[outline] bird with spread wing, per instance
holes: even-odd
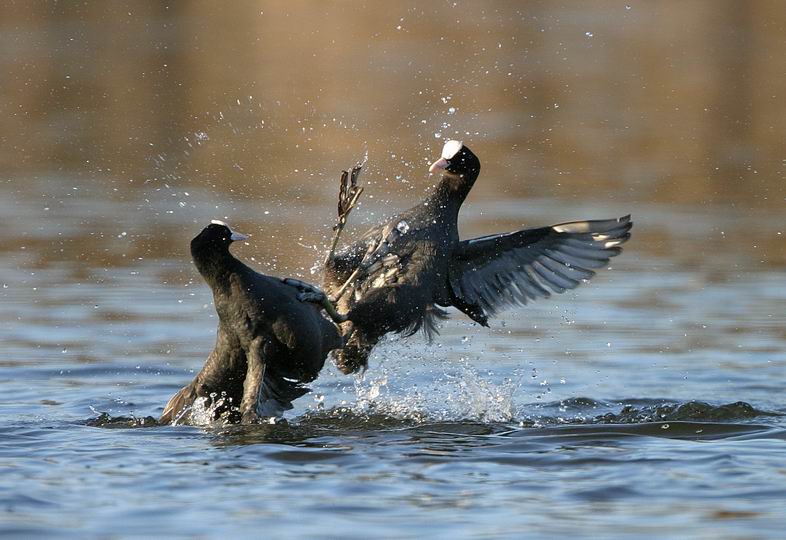
[[[454,306],[481,325],[488,326],[488,319],[508,306],[523,305],[531,301],[575,288],[590,278],[622,250],[621,245],[629,239],[632,223],[629,215],[614,219],[577,221],[460,241],[457,222],[460,208],[480,173],[480,160],[463,142],[453,140],[445,143],[441,157],[431,165],[429,171],[442,177],[433,192],[420,204],[371,229],[356,242],[337,251],[339,237],[362,190],[356,183],[362,164],[342,174],[335,239],[325,262],[323,288],[346,321],[341,327],[347,341],[344,347],[335,351],[338,366],[345,374],[365,369],[371,351],[381,337],[390,332],[410,335],[421,329],[430,337],[436,333],[438,321],[447,317],[443,307]]]

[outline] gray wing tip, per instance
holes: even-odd
[[[624,225],[624,230],[626,231],[630,231],[635,223],[631,220],[631,214],[628,214],[619,218],[618,217],[618,222],[623,225]],[[628,235],[627,234],[628,238],[630,237],[629,233]]]
[[[610,259],[623,251],[622,245],[630,239],[633,224],[630,213],[617,218],[568,222],[542,228],[488,236],[468,241],[466,245],[484,244],[499,238],[511,238],[521,234],[528,240],[512,247],[507,264],[513,266],[507,268],[501,263],[499,269],[494,266],[504,251],[498,244],[492,246],[499,251],[479,264],[489,266],[486,274],[475,277],[478,267],[472,262],[462,260],[462,264],[470,264],[473,272],[462,273],[461,278],[462,297],[468,297],[482,307],[490,318],[509,306],[521,306],[540,298],[546,298],[572,290],[589,281],[596,275],[595,270],[607,266]],[[471,255],[477,258],[479,251],[475,250]]]
[[[570,222],[566,222],[551,226],[550,229],[556,233],[580,235],[581,234],[621,234],[630,230],[633,225],[630,214],[618,218],[594,220],[582,220]]]

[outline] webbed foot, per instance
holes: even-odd
[[[355,207],[364,189],[363,187],[357,185],[358,178],[367,160],[367,153],[361,162],[355,163],[357,164],[348,171],[343,169],[340,179],[340,183],[338,199],[337,212],[338,217],[336,224],[332,227],[335,233],[330,250],[326,258],[326,262],[332,259],[339,241],[342,231],[346,224],[348,216]]]
[[[364,189],[363,187],[357,185],[357,180],[367,159],[365,157],[363,161],[358,163],[348,171],[343,170],[340,180],[340,184],[338,206],[338,222],[334,228],[336,230],[345,224],[348,216],[356,205],[358,200]]]
[[[302,302],[306,302],[315,304],[321,306],[335,323],[342,323],[347,320],[346,316],[339,314],[334,305],[323,291],[311,284],[292,278],[285,278],[281,281],[287,285],[294,287],[299,291],[297,297]]]

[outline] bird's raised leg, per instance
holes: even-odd
[[[335,323],[340,324],[347,320],[346,316],[339,314],[336,309],[334,304],[330,300],[325,293],[315,286],[305,282],[292,278],[283,278],[282,282],[287,285],[294,287],[299,291],[297,298],[302,302],[309,302],[321,306]]]
[[[243,386],[243,394],[240,406],[241,422],[244,424],[251,424],[255,423],[259,420],[258,405],[264,379],[265,367],[263,356],[263,348],[265,344],[263,338],[257,337],[250,344],[247,353],[247,371]]]
[[[350,276],[344,283],[336,292],[333,299],[338,299],[342,296],[345,291],[353,282],[359,273],[361,269],[360,267],[357,267]]]
[[[335,233],[330,250],[326,258],[326,262],[330,261],[333,257],[342,232],[346,224],[349,215],[356,205],[363,191],[363,187],[357,185],[357,180],[367,159],[367,154],[361,162],[357,163],[350,171],[344,170],[341,176],[337,210],[338,216],[336,224],[332,227]]]

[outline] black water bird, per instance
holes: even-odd
[[[252,423],[262,416],[277,416],[292,407],[291,402],[309,391],[303,384],[316,379],[330,350],[340,347],[343,342],[337,327],[321,315],[318,305],[302,301],[303,290],[310,286],[296,280],[283,280],[258,273],[234,257],[229,250],[231,242],[247,239],[244,235],[234,232],[224,222],[214,221],[191,241],[191,253],[196,267],[211,289],[219,319],[216,343],[204,366],[191,383],[179,391],[167,404],[160,419],[161,423],[187,423],[194,403],[198,398],[204,398],[206,410],[212,411],[213,419],[220,418],[235,422]]]
[[[480,173],[480,160],[470,149],[458,141],[448,141],[443,148],[441,158],[431,165],[429,172],[442,175],[434,191],[421,203],[369,231],[354,244],[335,252],[337,237],[326,260],[323,287],[337,304],[338,311],[348,318],[342,329],[348,338],[347,345],[336,353],[338,368],[347,373],[365,369],[370,351],[382,336],[389,332],[412,334],[422,328],[430,338],[437,330],[437,321],[447,316],[440,307],[454,306],[481,325],[488,326],[488,318],[509,305],[520,305],[574,288],[594,275],[594,270],[606,266],[610,258],[619,254],[632,226],[630,216],[605,220],[569,222],[547,227],[522,230],[463,241],[459,239],[457,223],[460,208]],[[359,194],[356,180],[361,167],[354,167],[349,184],[345,171],[340,189],[338,236]]]

